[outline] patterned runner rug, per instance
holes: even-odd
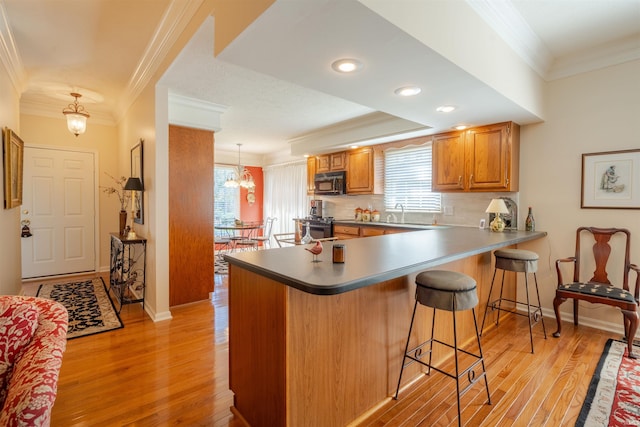
[[[67,308],[69,316],[69,323],[67,339],[71,339],[118,329],[124,327],[107,292],[106,287],[102,278],[93,278],[95,279],[55,284],[41,284],[35,296],[54,300],[60,302]]]
[[[576,427],[626,426],[640,426],[640,359],[631,359],[626,357],[627,349],[627,344],[623,342],[609,339],[606,344],[602,355],[590,384],[587,395],[576,423]],[[640,347],[634,341],[634,354],[640,354]]]

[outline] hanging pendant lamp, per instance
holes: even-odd
[[[240,164],[240,148],[242,144],[236,144],[238,147],[238,165],[234,171],[230,174],[224,184],[225,187],[236,188],[240,186],[241,187],[249,189],[255,188],[255,183],[253,178],[250,172]]]
[[[61,111],[66,115],[68,130],[76,136],[85,133],[86,129],[86,122],[90,115],[86,111],[84,107],[78,103],[78,99],[83,95],[73,92],[69,94],[74,97],[76,100]]]

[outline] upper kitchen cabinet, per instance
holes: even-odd
[[[334,171],[340,171],[345,170],[346,158],[346,152],[336,152],[338,153],[333,153],[321,155],[317,156],[316,172],[319,173]]]
[[[307,195],[313,195],[315,191],[315,174],[317,170],[317,160],[315,156],[309,156],[307,159]]]
[[[346,190],[347,194],[374,194],[374,153],[373,149],[369,147],[351,150],[346,153]]]
[[[519,159],[519,142],[520,130],[517,124],[509,122],[475,128],[462,132],[455,132],[434,136],[433,143],[433,191],[440,192],[483,191],[518,191]]]

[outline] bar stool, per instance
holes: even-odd
[[[475,280],[464,274],[452,271],[436,270],[430,270],[418,274],[416,278],[416,296],[399,379],[394,399],[398,398],[402,375],[404,368],[416,362],[428,368],[427,376],[432,369],[456,380],[457,407],[458,413],[458,425],[461,426],[460,396],[473,386],[480,378],[484,378],[488,399],[488,404],[491,404],[490,395],[475,313],[475,308],[478,303]],[[456,323],[456,311],[472,310],[479,354],[475,354],[458,347],[458,343]],[[431,328],[431,338],[410,350],[408,349],[418,303],[434,309]],[[436,309],[452,312],[453,322],[453,345],[434,338]],[[451,374],[432,365],[433,343],[437,343],[454,350],[455,368],[455,374]],[[459,351],[476,359],[466,369],[460,370],[458,355]],[[460,387],[460,378],[466,376],[469,382],[461,391]],[[475,367],[480,364],[483,372],[476,376]],[[428,353],[428,363],[421,360]]]
[[[529,326],[531,349],[531,353],[534,353],[534,349],[532,331],[532,325],[541,320],[545,340],[547,337],[541,307],[536,272],[539,257],[537,253],[531,251],[519,249],[502,249],[494,251],[495,261],[495,267],[492,282],[480,332],[481,334],[484,328],[484,324],[490,305],[492,310],[498,310],[496,322],[496,327],[498,326],[500,318],[500,311],[529,317]],[[503,292],[505,271],[524,272],[525,284],[527,313],[518,312],[517,309],[512,310],[508,309],[502,309],[501,305],[503,301],[524,305],[525,303],[503,297]],[[498,269],[502,269],[502,279],[500,291],[500,297],[492,302],[490,302],[497,271]],[[537,306],[530,303],[527,273],[533,273],[537,298]]]

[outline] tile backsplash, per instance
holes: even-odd
[[[517,223],[523,224],[524,219],[522,210],[519,206],[519,193],[515,192],[506,193],[500,192],[498,193],[442,193],[442,212],[436,214],[428,213],[405,212],[405,223],[411,223],[432,224],[435,218],[438,224],[466,226],[478,226],[481,219],[485,219],[488,225],[489,215],[485,211],[492,198],[510,198],[515,204],[515,214]],[[395,214],[398,222],[400,222],[400,214],[399,210],[386,211],[384,207],[384,195],[363,195],[361,196],[332,196],[315,198],[323,200],[323,217],[331,216],[338,220],[343,219],[354,219],[354,210],[358,207],[363,209],[368,208],[380,210],[381,215],[381,222],[387,222],[388,216],[392,222],[391,213]]]

